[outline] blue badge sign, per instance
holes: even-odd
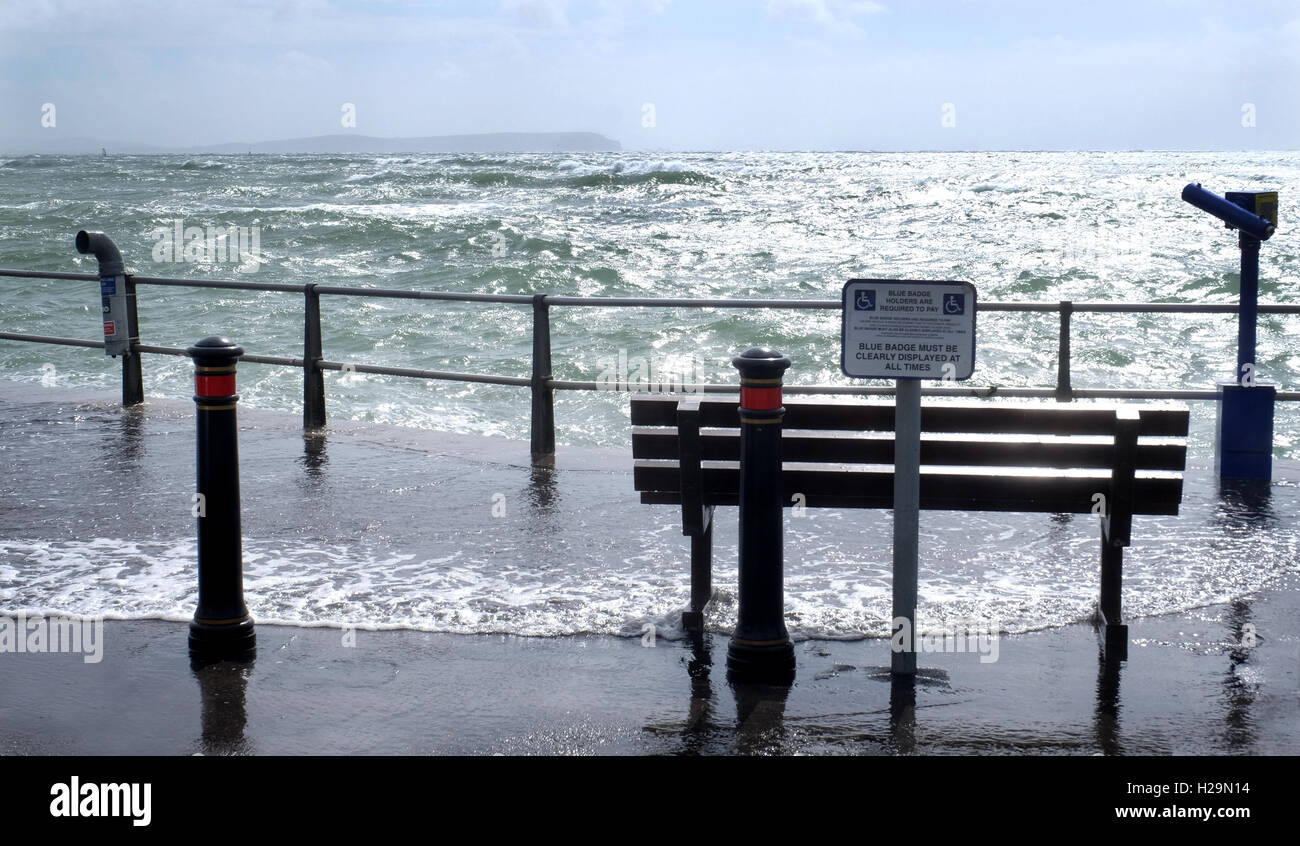
[[[976,292],[970,282],[857,279],[848,281],[843,290],[841,367],[846,376],[857,378],[906,378],[948,380],[966,380],[974,373]]]

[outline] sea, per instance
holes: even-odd
[[[78,229],[101,230],[114,239],[134,275],[500,294],[835,300],[849,278],[969,281],[982,302],[1235,303],[1239,283],[1236,235],[1179,198],[1188,182],[1214,191],[1277,190],[1282,200],[1278,233],[1260,249],[1260,302],[1300,304],[1300,240],[1291,235],[1289,200],[1300,195],[1300,152],[649,153],[429,155],[33,156],[0,158],[0,268],[94,273],[96,262],[73,248]],[[339,523],[312,526],[310,543],[285,545],[293,526],[260,538],[245,527],[250,603],[259,621],[544,636],[590,633],[642,637],[648,620],[670,634],[688,589],[684,548],[672,509],[635,506],[669,529],[540,561],[528,539],[565,526],[524,529],[502,548],[446,530],[435,543],[408,527],[375,544]],[[193,538],[186,522],[145,521],[128,529],[107,512],[52,522],[33,519],[24,501],[42,467],[60,460],[57,432],[109,438],[121,425],[113,409],[27,414],[12,405],[0,418],[0,609],[186,620],[194,607]],[[732,356],[759,344],[791,357],[787,385],[888,385],[842,376],[838,310],[553,307],[553,372],[556,379],[735,384]],[[1078,519],[1066,539],[1050,516],[924,517],[931,557],[921,610],[944,620],[974,615],[1015,633],[1085,620],[1096,593],[1094,524]],[[1160,614],[1247,597],[1297,570],[1294,484],[1276,489],[1266,532],[1250,514],[1237,526],[1208,487],[1185,502],[1186,519],[1137,521],[1134,537],[1151,545],[1136,580],[1153,588],[1130,603],[1129,614]],[[334,361],[523,377],[531,373],[530,306],[324,296],[323,354]],[[1076,313],[1072,338],[1074,388],[1206,389],[1234,375],[1236,316]],[[853,638],[883,635],[888,592],[888,513],[832,512],[817,532],[802,524],[791,533],[806,542],[787,580],[787,606],[796,638]],[[530,432],[528,388],[331,371],[325,383],[330,421],[524,441]],[[179,348],[216,333],[260,355],[302,356],[302,294],[139,286],[141,342]],[[1056,376],[1057,314],[980,312],[973,388],[1052,387]],[[0,278],[0,330],[96,340],[100,332],[100,298],[94,281]],[[110,392],[119,386],[120,365],[97,350],[0,340],[0,378],[27,386]],[[555,421],[559,451],[630,447],[627,391],[558,391]],[[1256,377],[1283,390],[1300,390],[1300,315],[1265,315],[1259,321]],[[242,409],[290,419],[301,414],[301,371],[245,362],[238,373]],[[147,397],[184,403],[192,393],[192,366],[186,358],[148,355],[143,364]],[[1215,403],[1192,400],[1191,462],[1209,479]],[[1300,418],[1293,403],[1279,403],[1274,444],[1279,467],[1300,460]],[[734,619],[734,540],[718,539],[719,627]],[[187,425],[165,416],[135,432],[185,434]],[[389,479],[422,471],[415,454],[386,466]],[[70,495],[46,503],[56,513],[84,506]],[[182,486],[193,483],[183,462],[174,468]],[[582,512],[558,510],[552,518],[576,520]]]

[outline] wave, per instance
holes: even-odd
[[[446,177],[449,181],[463,181],[473,185],[488,186],[522,186],[536,184],[536,179],[517,173],[506,171],[482,171],[457,178],[456,176]]]
[[[566,239],[552,240],[540,237],[529,237],[524,240],[521,246],[529,254],[549,253],[564,258],[573,258],[572,244]]]
[[[210,160],[200,162],[192,160],[187,160],[176,168],[181,170],[196,171],[222,170],[226,169],[226,164]]]
[[[562,172],[580,175],[612,174],[617,175],[642,175],[654,173],[693,172],[693,168],[681,160],[648,160],[617,161],[607,164],[592,164],[572,159],[568,159],[556,165],[556,169]]]
[[[623,167],[622,163],[606,168],[560,180],[562,184],[572,187],[595,187],[611,185],[634,185],[650,183],[674,185],[710,185],[719,182],[716,178],[705,173],[684,167],[675,167],[670,163],[656,162],[654,163],[637,163],[632,167]]]
[[[498,170],[467,172],[433,170],[421,172],[404,172],[391,169],[384,169],[373,173],[357,173],[344,178],[341,182],[352,185],[382,185],[388,187],[418,187],[441,184],[465,184],[479,186],[523,187],[539,184],[535,178],[513,171]]]
[[[439,164],[458,166],[508,166],[518,164],[515,160],[507,158],[467,155],[454,155],[439,159]]]
[[[985,182],[972,186],[969,190],[973,193],[986,193],[991,192],[1011,194],[1018,193],[1024,193],[1030,190],[1028,187],[1017,184],[1001,184]]]
[[[16,169],[30,169],[59,167],[65,163],[65,157],[55,156],[29,155],[12,159],[4,163],[0,167]]]
[[[526,172],[537,168],[529,168],[517,160],[462,157],[441,160],[428,170],[408,170],[385,167],[373,172],[354,173],[343,178],[341,182],[350,185],[382,185],[388,187],[423,186],[438,184],[522,188],[563,186],[580,188],[613,185],[633,185],[653,182],[659,184],[713,184],[718,181],[715,177],[675,160],[618,161],[610,163],[593,164],[570,159],[547,169],[551,173],[542,175]]]

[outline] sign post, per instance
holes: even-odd
[[[891,672],[896,676],[915,676],[916,660],[920,478],[920,379],[963,380],[970,377],[974,369],[976,292],[970,282],[855,279],[843,286],[841,371],[851,378],[892,378],[896,382],[894,468],[893,590],[891,632]]]

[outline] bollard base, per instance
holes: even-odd
[[[753,644],[733,638],[728,648],[727,663],[727,677],[729,682],[780,685],[792,685],[796,674],[796,662],[793,645],[790,641],[762,644]]]
[[[196,619],[190,622],[189,641],[189,648],[192,658],[208,659],[213,658],[230,658],[247,655],[256,650],[256,639],[254,621],[250,616],[243,620],[233,623],[214,624],[202,622]]]

